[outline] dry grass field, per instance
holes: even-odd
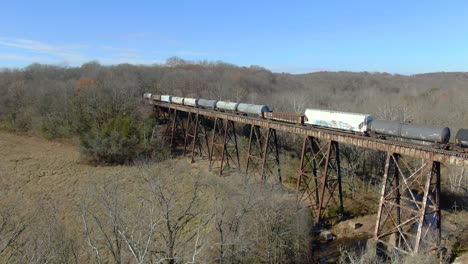
[[[36,137],[0,132],[0,204],[2,208],[8,208],[15,212],[14,221],[25,222],[27,227],[24,233],[29,237],[34,236],[36,231],[51,225],[60,227],[57,235],[62,244],[70,243],[72,259],[80,262],[93,260],[94,256],[87,242],[83,226],[83,213],[82,209],[84,204],[96,208],[105,208],[99,206],[100,197],[109,196],[109,186],[115,186],[124,197],[122,210],[127,214],[132,213],[140,198],[148,194],[148,188],[145,175],[156,174],[173,181],[167,182],[182,195],[182,200],[191,195],[191,186],[198,184],[204,186],[198,194],[197,210],[206,216],[195,221],[194,226],[205,220],[212,224],[214,228],[205,228],[205,252],[200,253],[200,258],[217,260],[215,250],[208,250],[208,244],[213,249],[217,244],[218,229],[214,226],[221,220],[228,222],[235,218],[226,218],[219,212],[231,212],[231,216],[235,216],[237,209],[228,203],[242,204],[240,212],[249,208],[256,212],[246,217],[244,221],[252,230],[245,229],[243,235],[251,239],[253,228],[258,236],[258,227],[278,217],[274,212],[278,206],[277,214],[294,213],[294,192],[284,191],[268,195],[260,193],[259,189],[247,191],[241,189],[245,180],[239,174],[221,178],[209,171],[207,162],[202,160],[190,165],[185,158],[177,158],[158,163],[123,166],[93,166],[81,163],[78,148],[73,144],[57,141],[50,141]],[[444,240],[457,250],[462,252],[466,250],[466,210],[455,213],[444,212],[443,234]],[[371,237],[374,226],[374,214],[370,214],[350,221],[364,223],[363,228],[357,230],[360,237]],[[353,239],[348,236],[355,233],[347,222],[343,222],[330,230],[342,239]],[[295,231],[307,237],[311,222],[303,211],[302,215],[298,215],[294,221],[303,225]],[[184,252],[193,244],[181,245]],[[32,254],[27,249],[18,254],[23,255]],[[241,240],[241,236],[228,238],[234,241]],[[260,243],[261,238],[255,238],[251,243]],[[131,261],[131,253],[124,258]],[[278,222],[292,220],[287,217]],[[21,263],[24,259],[16,260],[12,262]],[[46,234],[50,235],[50,230],[46,228]],[[239,248],[250,246],[239,244]],[[249,195],[256,198],[250,201]],[[264,258],[256,255],[257,260]],[[273,215],[265,214],[269,210]],[[62,247],[56,251],[65,251]],[[23,244],[31,243],[23,240]],[[294,236],[297,241],[307,241],[298,239]],[[271,232],[271,228],[264,231]],[[96,242],[100,240],[94,236]],[[223,202],[220,207],[219,201]],[[194,229],[189,226],[188,230]],[[307,259],[304,255],[300,257]]]
[[[73,206],[80,200],[86,189],[90,188],[97,183],[108,181],[118,182],[130,186],[136,181],[134,177],[138,172],[137,167],[125,166],[96,167],[80,163],[79,153],[77,147],[67,143],[55,142],[36,137],[20,136],[8,133],[0,132],[0,182],[2,197],[2,203],[17,204],[17,210],[32,210],[28,206],[34,207],[35,203],[49,203],[54,204],[64,220],[75,219]],[[168,162],[165,168],[178,167]]]
[[[92,245],[99,249],[101,259],[112,262],[139,262],[137,255],[132,253],[125,244],[128,237],[135,239],[135,245],[142,241],[141,235],[151,234],[151,243],[144,263],[155,263],[167,257],[169,246],[173,246],[175,263],[196,257],[203,262],[218,262],[221,257],[233,260],[249,261],[273,258],[277,260],[286,259],[307,260],[307,239],[310,222],[307,211],[295,208],[294,194],[270,189],[253,183],[247,183],[245,178],[234,174],[222,178],[208,171],[208,163],[202,160],[190,165],[184,157],[156,163],[127,166],[93,166],[80,163],[78,148],[71,144],[34,137],[0,132],[0,205],[2,216],[11,227],[5,237],[14,233],[13,231],[25,227],[15,242],[3,252],[1,251],[6,242],[6,238],[0,238],[0,262],[22,263],[37,258],[54,262],[99,262]],[[180,232],[174,235],[174,244],[164,242],[168,234],[178,228]],[[106,243],[106,236],[115,236],[113,247]],[[171,229],[164,226],[168,219],[175,222]],[[289,249],[280,254],[277,249],[284,248],[287,243]],[[89,230],[85,230],[84,221],[85,216]],[[117,247],[119,252],[118,260],[114,254]],[[155,223],[156,228],[151,229],[149,223]],[[130,229],[131,237],[125,234]],[[183,221],[176,223],[180,217]]]

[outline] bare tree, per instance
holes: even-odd
[[[128,248],[136,263],[140,264],[144,263],[150,251],[158,246],[158,241],[153,240],[157,228],[159,228],[162,221],[161,216],[156,208],[146,200],[141,200],[138,204],[135,213],[126,214],[126,217],[122,218],[121,229],[118,231]]]
[[[115,184],[109,184],[111,185],[104,186],[98,194],[97,201],[97,208],[92,208],[88,202],[84,201],[81,208],[82,218],[87,245],[92,249],[98,263],[103,263],[105,254],[110,254],[115,264],[123,262],[122,250],[123,246],[123,241],[120,233],[121,227],[121,216],[123,208],[120,193],[119,186]]]
[[[155,177],[148,180],[152,197],[152,202],[157,205],[161,215],[162,225],[157,231],[159,237],[164,241],[165,245],[164,250],[162,251],[164,258],[168,260],[168,263],[174,263],[180,259],[178,255],[183,252],[177,250],[185,249],[187,244],[198,235],[198,231],[190,226],[193,222],[201,221],[201,223],[207,223],[205,217],[200,209],[199,186],[198,182],[194,182],[193,186],[184,186],[187,188],[175,188],[176,184],[180,184],[177,180],[181,177]]]

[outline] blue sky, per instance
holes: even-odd
[[[223,61],[243,66],[258,65],[279,72],[300,73],[318,71],[364,71],[409,74],[440,71],[468,71],[468,1],[377,1],[253,1],[201,1],[88,1],[26,1],[16,0],[12,1],[2,1],[0,21],[0,67],[24,67],[34,62],[73,66],[78,66],[88,61],[96,60],[105,65],[122,63],[145,64],[163,63],[167,58],[175,56],[191,60]]]

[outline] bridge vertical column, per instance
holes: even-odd
[[[262,182],[266,182],[267,179],[276,174],[277,174],[278,183],[282,183],[277,138],[276,129],[266,128],[262,134],[261,128],[255,125],[251,125],[251,129],[248,148],[246,167],[246,174],[249,174],[249,168],[252,175],[258,175],[258,176]]]
[[[196,113],[189,112],[187,120],[186,131],[184,143],[184,156],[189,154],[190,158],[190,163],[193,163],[196,150],[197,149],[200,157],[205,150],[209,157],[209,149],[207,133],[202,123],[203,117],[204,116],[200,116],[198,112]],[[203,147],[206,146],[206,149]]]
[[[307,136],[304,139],[301,155],[300,166],[296,184],[296,189],[298,193],[299,199],[304,200],[308,203],[314,215],[316,225],[323,224],[323,221],[342,216],[344,211],[343,202],[341,180],[341,174],[338,142],[330,140],[321,143],[318,139]]]
[[[150,141],[152,142],[156,139],[154,138],[160,137],[159,125],[161,122],[164,116],[163,117],[163,112],[160,106],[158,105],[154,105],[154,109],[153,107],[155,117],[156,119],[156,123],[153,128]]]
[[[179,134],[184,134],[184,130],[182,122],[180,116],[180,110],[179,112],[175,109],[168,107],[162,107],[158,105],[154,105],[154,111],[157,122],[153,128],[151,139],[153,141],[157,138],[161,138],[163,142],[170,144],[171,147],[173,147],[176,139]]]
[[[234,122],[229,120],[224,120],[221,118],[216,117],[214,122],[214,126],[212,134],[209,155],[209,167],[211,171],[217,162],[219,165],[219,175],[221,176],[226,166],[230,168],[235,168],[240,172],[240,164],[238,148]]]
[[[178,136],[185,136],[184,130],[184,126],[180,116],[180,112],[176,109],[167,108],[168,123],[166,127],[165,134],[166,137],[169,137],[169,142],[171,147],[174,147]]]
[[[374,238],[388,247],[386,249],[395,249],[411,255],[421,252],[427,252],[439,249],[441,234],[440,195],[440,163],[430,160],[424,160],[421,165],[420,160],[412,160],[395,153],[388,153],[386,163],[379,206],[378,211]]]
[[[154,114],[157,121],[161,120],[159,119],[162,118],[162,111],[160,106],[158,105],[154,105],[153,110],[154,110]]]

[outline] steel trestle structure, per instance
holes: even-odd
[[[178,133],[184,136],[184,153],[188,155],[193,163],[195,153],[201,154],[206,144],[210,169],[217,169],[221,176],[227,167],[240,171],[239,150],[235,124],[250,125],[250,132],[246,163],[246,173],[256,175],[263,182],[269,179],[277,179],[281,182],[279,154],[277,136],[277,131],[304,136],[296,185],[298,197],[306,202],[312,210],[316,224],[322,224],[337,216],[341,216],[344,211],[341,181],[340,154],[339,145],[344,144],[381,151],[387,153],[374,236],[375,241],[383,244],[388,249],[395,249],[409,254],[413,254],[440,249],[441,239],[440,183],[442,163],[459,166],[468,167],[468,153],[460,153],[455,151],[439,149],[413,143],[394,141],[330,129],[281,122],[217,111],[161,102],[152,102],[158,113],[166,113],[168,121],[166,128],[167,139],[174,147]],[[183,118],[187,119],[184,132]],[[211,126],[211,139],[207,134]],[[277,172],[277,177],[272,177]]]
[[[175,144],[175,141],[179,139],[179,136],[181,136],[185,135],[183,122],[180,115],[183,112],[176,110],[178,109],[172,109],[168,108],[167,115],[168,123],[164,135],[169,138],[169,143],[172,148]]]
[[[184,155],[190,157],[190,163],[194,162],[195,155],[198,153],[199,157],[204,154],[210,158],[210,150],[208,140],[208,133],[203,123],[203,116],[199,115],[199,113],[191,113],[191,111],[188,115],[186,128],[185,130],[184,151]]]
[[[420,252],[425,252],[437,250],[440,244],[441,234],[440,189],[440,163],[432,160],[422,160],[422,163],[412,161],[408,158],[395,153],[388,153],[385,168],[376,225],[375,234],[376,239],[390,248],[399,250],[409,254],[416,254]]]
[[[210,170],[214,169],[216,165],[219,170],[219,175],[222,176],[225,167],[234,168],[240,171],[240,163],[238,147],[237,142],[237,138],[234,121],[226,120],[225,119],[216,117],[214,121],[214,125],[212,133],[209,155],[209,166]]]
[[[305,200],[309,205],[314,215],[315,224],[321,224],[328,219],[342,216],[344,211],[343,204],[343,199],[341,181],[341,174],[339,152],[339,146],[338,142],[330,140],[322,142],[316,138],[306,136],[304,139],[301,155],[299,172],[297,177],[296,188],[299,194],[299,198]],[[334,213],[328,212],[334,208]]]
[[[261,128],[260,126],[252,125],[250,131],[249,141],[247,155],[246,170],[246,174],[250,173],[258,176],[261,181],[265,182],[276,175],[277,183],[282,183],[277,137],[276,130],[269,128]]]

